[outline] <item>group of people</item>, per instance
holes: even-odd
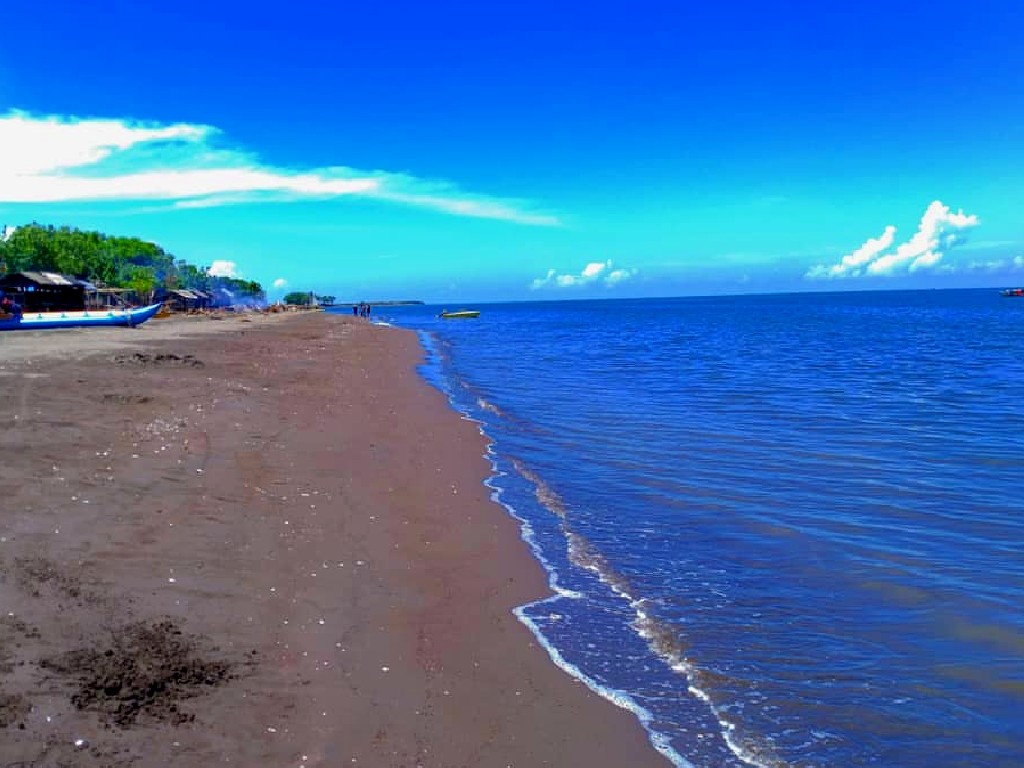
[[[368,318],[371,316],[371,305],[361,301],[360,303],[352,306],[353,316]]]
[[[22,314],[22,307],[11,299],[12,298],[4,294],[0,299],[0,314],[13,316],[15,319],[19,319]]]

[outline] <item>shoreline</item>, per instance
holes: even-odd
[[[165,321],[127,332],[46,335],[49,356],[38,356],[39,339],[0,340],[0,385],[16,396],[0,406],[0,448],[8,458],[0,472],[4,512],[0,533],[0,593],[7,614],[0,625],[0,700],[0,762],[26,761],[36,765],[190,765],[224,762],[239,765],[666,765],[633,714],[614,705],[559,669],[512,609],[549,595],[546,575],[520,535],[518,523],[489,495],[485,437],[415,371],[425,352],[413,332],[316,312],[310,316],[231,318],[218,322]],[[108,668],[106,681],[88,681],[73,663],[85,648],[106,652],[132,669],[160,667],[172,650],[199,676],[157,680],[158,695],[128,695],[140,679]]]

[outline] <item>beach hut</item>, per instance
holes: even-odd
[[[108,287],[100,283],[95,284],[85,281],[79,281],[85,289],[85,307],[90,310],[113,309],[120,309],[130,305],[136,297],[132,289]]]
[[[0,278],[0,291],[9,296],[27,312],[58,311],[80,311],[85,309],[85,296],[86,290],[81,281],[58,273],[39,271],[26,271],[7,275]]]
[[[194,289],[182,289],[162,289],[157,291],[155,300],[164,303],[169,310],[176,312],[190,312],[202,309],[208,308],[210,304],[210,296],[204,292]]]
[[[197,309],[208,309],[215,305],[212,293],[207,291],[196,289],[192,289],[192,293],[195,295]]]

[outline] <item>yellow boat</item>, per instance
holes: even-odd
[[[476,310],[461,310],[450,312],[447,310],[443,310],[438,317],[445,319],[462,319],[475,318],[479,316],[480,312]]]

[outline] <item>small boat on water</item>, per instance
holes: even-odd
[[[1013,297],[1024,298],[1024,288],[1009,288],[1001,291],[1001,295],[1004,297]]]
[[[438,316],[443,319],[464,319],[475,318],[480,315],[480,311],[476,310],[461,310],[450,312],[447,310],[443,310]]]
[[[133,327],[141,324],[152,318],[163,306],[159,303],[144,307],[125,309],[107,309],[76,311],[28,312],[20,314],[0,314],[0,331],[22,330],[27,331],[79,327],[105,327],[118,326]]]

